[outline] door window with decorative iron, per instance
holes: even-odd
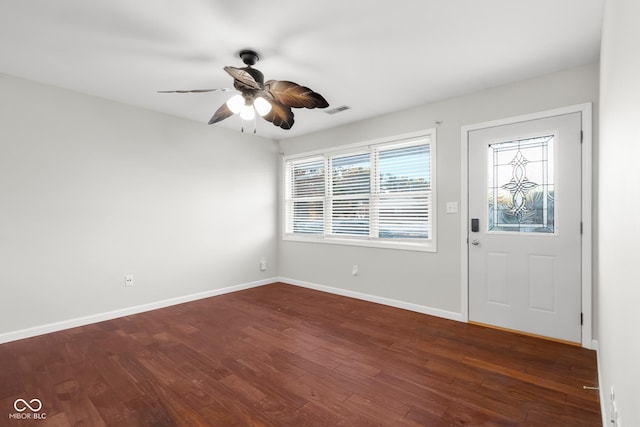
[[[488,231],[500,232],[555,233],[554,174],[554,134],[524,139],[490,144],[488,150]]]

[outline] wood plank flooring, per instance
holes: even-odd
[[[597,386],[596,353],[581,348],[438,318],[278,283],[168,308],[0,345],[0,425],[35,426],[382,426],[602,426],[597,391],[584,390],[582,386]],[[15,419],[14,401],[40,399],[45,420]]]

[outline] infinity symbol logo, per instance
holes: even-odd
[[[28,403],[26,400],[19,398],[14,403],[14,409],[19,412],[24,412],[27,408],[34,412],[39,412],[42,408],[42,402],[38,399],[31,399]],[[23,405],[19,406],[19,404],[20,403]],[[35,406],[31,406],[32,403]]]

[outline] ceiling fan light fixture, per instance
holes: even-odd
[[[241,110],[240,113],[240,117],[244,120],[253,120],[255,117],[255,111],[253,105],[244,105]]]
[[[254,102],[254,107],[257,113],[262,117],[263,117],[270,112],[272,107],[270,103],[262,97],[257,97]]]
[[[230,111],[236,114],[240,113],[245,105],[245,100],[243,96],[239,94],[236,94],[226,101],[226,104]]]

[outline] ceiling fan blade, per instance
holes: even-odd
[[[273,99],[266,99],[272,106],[271,110],[263,116],[264,119],[283,129],[289,129],[293,126],[294,122],[294,115],[290,107],[283,104]]]
[[[157,91],[157,93],[199,93],[217,91],[232,91],[235,89],[227,88],[218,88],[214,89],[205,89],[183,90],[179,90],[161,91]]]
[[[257,81],[252,74],[251,74],[245,69],[238,68],[229,66],[225,66],[223,69],[237,82],[243,87],[250,89],[261,90],[263,85]],[[258,71],[254,69],[250,70]]]
[[[233,115],[234,114],[227,106],[225,101],[214,114],[211,118],[208,123],[210,125],[221,121]]]
[[[309,88],[290,81],[283,81],[269,80],[264,84],[265,90],[269,91],[274,98],[283,105],[296,108],[306,108],[310,109],[317,108],[325,108],[329,106],[328,102],[320,94],[315,92]]]

